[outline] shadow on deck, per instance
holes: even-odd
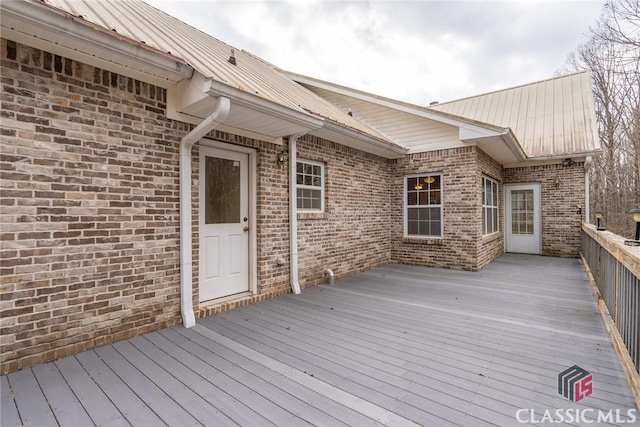
[[[579,260],[505,254],[479,273],[390,265],[338,281],[336,286],[316,286],[297,296],[289,295],[200,320],[195,328],[173,327],[2,377],[1,426],[96,425],[211,425],[284,426],[391,425],[518,425],[516,413],[529,424],[540,421],[546,410],[565,409],[582,410],[588,420],[597,417],[597,410],[619,410],[623,417],[636,405],[591,292]],[[575,364],[593,374],[593,394],[574,404],[557,393],[557,374]]]

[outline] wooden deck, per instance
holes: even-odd
[[[324,285],[201,320],[192,330],[178,326],[1,377],[1,426],[137,426],[316,425],[320,426],[427,425],[507,426],[518,425],[515,415],[520,408],[530,408],[541,416],[547,408],[620,409],[623,414],[636,407],[579,260],[515,255],[505,255],[479,273],[391,265],[338,281],[335,286]],[[576,404],[557,393],[557,373],[577,364],[593,374],[594,393]]]

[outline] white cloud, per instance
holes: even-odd
[[[148,0],[154,5],[227,43],[250,52],[281,68],[381,95],[423,105],[433,100],[444,101],[551,77],[564,63],[566,56],[586,39],[585,35],[600,13],[602,1],[555,2],[551,1],[514,1],[494,2],[472,1],[389,1],[349,2],[312,0],[298,1],[189,1]]]

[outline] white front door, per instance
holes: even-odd
[[[248,157],[246,153],[202,146],[200,146],[200,269],[199,298],[201,302],[249,291],[249,248]]]
[[[541,254],[541,196],[539,184],[522,184],[518,185],[509,185],[505,186],[506,196],[506,212],[505,219],[506,225],[505,229],[506,239],[506,252],[536,254]]]

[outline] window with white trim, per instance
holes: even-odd
[[[440,238],[443,236],[443,195],[442,174],[421,174],[415,175],[405,176],[404,200],[405,210],[404,236],[411,237]]]
[[[299,211],[320,212],[324,212],[324,164],[319,162],[298,159],[296,166],[296,178],[297,208]]]
[[[486,176],[482,176],[482,213],[483,235],[488,235],[499,231],[498,199],[498,182]]]

